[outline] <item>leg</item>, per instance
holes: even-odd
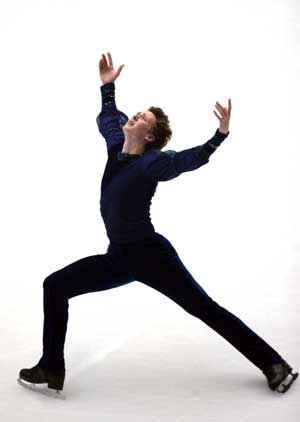
[[[130,251],[138,263],[134,275],[137,280],[159,291],[177,303],[190,314],[200,319],[224,338],[234,347],[262,371],[268,365],[281,362],[282,360],[281,356],[253,331],[238,318],[213,300],[194,279],[182,263],[176,251],[167,239],[160,235],[147,243],[143,246],[139,245],[134,252]]]
[[[115,249],[111,249],[106,254],[89,256],[81,259],[55,272],[47,277],[43,283],[44,295],[43,299],[44,311],[43,342],[43,355],[38,364],[41,368],[54,370],[65,369],[64,353],[63,353],[68,321],[68,299],[83,294],[100,291],[117,287],[128,283],[135,280],[128,272],[126,266],[122,262],[120,251]]]

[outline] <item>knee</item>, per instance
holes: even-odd
[[[44,289],[50,289],[56,287],[58,283],[58,277],[54,276],[56,275],[51,274],[44,279],[43,286]]]

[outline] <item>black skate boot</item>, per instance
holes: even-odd
[[[295,381],[298,376],[298,373],[292,373],[293,369],[284,361],[280,363],[274,364],[268,367],[263,371],[262,371],[267,378],[268,382],[269,388],[274,391],[276,390],[279,393],[284,393],[290,388],[291,384]],[[291,377],[290,382],[287,382],[289,376]]]
[[[58,393],[63,389],[65,377],[65,370],[47,370],[40,367],[37,365],[32,368],[28,369],[21,369],[19,375],[18,383],[23,386],[35,391],[41,392],[41,393],[53,396],[60,398],[65,398]],[[42,390],[36,388],[34,384],[43,384],[48,383],[48,388],[51,389],[56,390],[56,394],[51,394],[54,392]],[[22,381],[25,381],[32,384],[28,385]]]

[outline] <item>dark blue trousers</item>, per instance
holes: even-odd
[[[166,237],[156,232],[148,238],[132,243],[122,245],[110,242],[106,253],[89,256],[81,259],[53,273],[46,278],[43,283],[44,299],[43,354],[39,362],[40,367],[51,369],[65,369],[64,348],[68,318],[68,300],[73,297],[87,293],[96,292],[118,287],[134,281],[139,281],[151,287],[165,295],[175,302],[190,314],[198,318],[218,333],[257,367],[262,370],[268,365],[282,361],[282,357],[261,338],[238,318],[213,300],[194,279],[182,263],[175,249]]]

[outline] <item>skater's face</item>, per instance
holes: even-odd
[[[150,110],[146,110],[141,112],[136,113],[132,118],[127,121],[126,125],[123,126],[123,130],[125,134],[135,138],[143,140],[146,142],[150,142],[155,140],[154,136],[149,132],[156,124],[156,117]]]

